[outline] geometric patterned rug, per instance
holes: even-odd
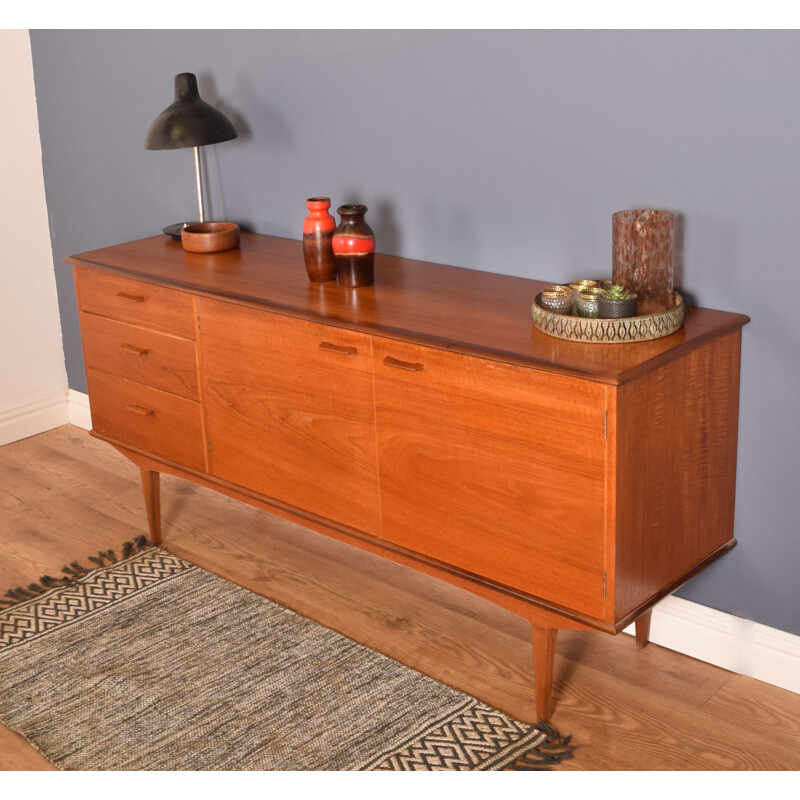
[[[143,537],[125,547],[119,560],[110,550],[93,557],[91,569],[73,561],[62,578],[43,577],[39,583],[9,591],[0,607],[0,722],[20,734],[57,767],[64,770],[371,770],[377,771],[547,769],[572,756],[576,747],[546,723],[525,724],[483,703],[146,542]]]

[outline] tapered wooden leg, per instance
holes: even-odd
[[[160,485],[160,475],[158,472],[140,468],[146,510],[148,519],[150,534],[150,539],[154,545],[161,545],[161,539]]]
[[[635,622],[636,643],[638,647],[643,647],[647,645],[649,641],[651,619],[652,609],[639,617]]]
[[[546,721],[550,719],[554,659],[558,629],[546,628],[532,625],[534,673],[537,713],[539,719]]]

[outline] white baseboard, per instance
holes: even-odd
[[[69,423],[90,431],[92,426],[88,394],[69,389],[68,394]]]
[[[32,399],[0,406],[0,446],[38,434],[69,423],[88,430],[92,427],[88,395],[71,389],[61,389],[56,391],[46,393]]]
[[[48,392],[21,402],[11,403],[0,407],[0,446],[23,439],[65,424],[69,421],[67,405],[67,389],[60,389],[52,392]]]
[[[766,626],[680,598],[672,596],[662,601],[653,611],[650,640],[654,643],[734,672],[751,677],[796,693],[800,693],[800,636]],[[69,423],[88,430],[92,428],[88,394],[69,389],[47,394],[28,402],[0,408],[0,445]],[[633,625],[624,631],[633,634]]]
[[[773,628],[695,603],[678,597],[669,596],[655,608],[652,616],[650,641],[654,643],[734,672],[751,677],[796,693],[800,693],[800,636]],[[623,632],[633,634],[635,626],[631,625]]]

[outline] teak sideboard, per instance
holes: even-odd
[[[350,289],[307,281],[300,241],[243,233],[240,248],[212,255],[187,253],[175,239],[157,236],[66,258],[74,270],[94,435],[112,444],[140,468],[152,541],[160,543],[159,473],[181,476],[477,594],[531,621],[537,714],[550,718],[553,661],[558,628],[577,628],[617,633],[635,620],[638,643],[647,643],[651,607],[734,546],[733,529],[741,329],[748,317],[689,306],[682,330],[661,339],[633,344],[584,344],[549,337],[531,325],[530,306],[542,282],[378,255],[375,286]]]

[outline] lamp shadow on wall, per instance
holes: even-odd
[[[239,138],[231,146],[249,145],[252,149],[255,141],[254,129],[258,132],[258,138],[267,142],[271,151],[279,152],[288,149],[292,142],[292,134],[284,119],[264,100],[263,94],[255,90],[249,76],[239,76],[236,87],[229,100],[222,99],[217,91],[215,78],[209,74],[199,74],[198,79],[201,94],[205,100],[226,115],[235,127]],[[209,194],[212,212],[215,206],[221,212],[212,214],[211,219],[227,219],[229,215],[225,192],[225,171],[221,168],[219,151],[215,148],[206,155],[212,161],[215,180],[215,192]],[[251,219],[236,218],[242,231],[256,231],[259,226]],[[246,117],[240,109],[247,109]]]
[[[252,138],[252,132],[247,121],[237,109],[229,105],[225,100],[221,98],[216,86],[216,82],[213,76],[206,74],[200,74],[197,78],[201,96],[205,101],[224,114],[232,123],[240,140],[248,140]]]

